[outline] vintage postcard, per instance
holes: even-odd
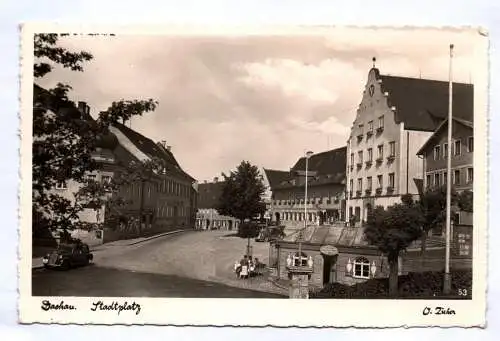
[[[75,26],[48,24],[26,24],[21,26],[21,139],[19,313],[21,323],[343,327],[454,326],[486,326],[487,202],[488,34],[480,28],[317,27]]]

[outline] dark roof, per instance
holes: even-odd
[[[283,181],[287,181],[290,177],[290,172],[288,171],[273,170],[269,169],[264,169],[264,171],[269,182],[269,184],[271,188],[271,190],[276,187],[280,185]]]
[[[119,123],[112,125],[120,130],[135,146],[148,156],[152,158],[158,158],[167,162],[167,170],[178,174],[187,178],[193,182],[195,180],[181,168],[171,151],[155,143],[155,142],[139,133],[124,125]]]
[[[198,186],[198,202],[197,200],[198,208],[202,209],[207,208],[217,208],[220,196],[221,196],[224,185],[223,181],[219,182],[205,183],[200,183]]]
[[[346,168],[346,161],[347,147],[343,147],[335,149],[315,154],[310,157],[308,163],[308,170],[317,172],[318,175],[337,174],[345,174]],[[292,171],[304,171],[306,167],[305,157],[301,157],[292,168]]]
[[[389,106],[396,108],[395,116],[396,122],[404,122],[406,129],[424,131],[434,131],[440,122],[447,117],[448,111],[449,81],[443,81],[384,75],[380,75],[378,69],[374,69],[376,73],[376,77],[382,81],[381,86],[383,92],[388,92],[388,96]],[[473,84],[458,83],[453,82],[453,116],[473,122]]]
[[[363,247],[374,248],[370,246],[364,235],[364,228],[336,226],[308,226],[302,230],[302,237],[301,239],[303,244],[322,245],[342,246],[347,247]],[[298,234],[298,230],[290,231],[284,239],[283,237],[283,242],[297,242]]]
[[[444,129],[448,126],[447,121],[448,123],[448,119],[445,119],[436,129],[435,131],[424,144],[419,150],[416,155],[420,155],[422,154],[428,149],[429,145],[433,145],[433,141],[435,141],[440,135],[443,130]],[[462,119],[453,117],[453,121],[454,121],[464,126],[473,130],[473,122]]]

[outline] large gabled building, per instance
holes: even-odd
[[[386,207],[398,202],[402,194],[418,195],[422,189],[425,170],[422,158],[416,154],[447,116],[448,110],[448,82],[433,80],[382,75],[374,66],[369,72],[361,102],[358,108],[348,141],[347,182],[347,220],[359,225],[366,220],[368,212],[376,206]],[[473,110],[473,86],[469,84],[454,83],[453,110],[455,118],[467,118]]]
[[[272,196],[270,214],[272,220],[282,223],[287,226],[300,227],[305,223],[322,225],[337,222],[344,219],[344,207],[346,147],[336,149],[314,154],[308,159],[308,196],[306,201],[305,195],[306,163],[305,157],[301,157],[289,171],[265,170],[271,186]],[[307,206],[307,216],[304,215]]]

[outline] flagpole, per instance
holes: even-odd
[[[452,113],[453,89],[453,71],[452,67],[453,51],[454,46],[452,43],[450,46],[449,73],[449,92],[448,115],[448,138],[447,173],[446,202],[446,227],[445,236],[446,240],[445,261],[445,269],[443,287],[443,294],[449,294],[451,290],[450,260],[451,228],[451,165],[452,143],[452,135],[453,117]]]

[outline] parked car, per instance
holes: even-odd
[[[284,237],[284,227],[282,226],[268,226],[266,227],[261,229],[258,236],[255,239],[256,242],[265,242],[274,240],[281,239]]]
[[[57,249],[49,253],[43,257],[43,264],[45,268],[58,268],[66,270],[78,266],[82,266],[87,265],[93,261],[93,254],[91,253],[87,244],[79,242],[72,243],[68,243],[60,244]]]

